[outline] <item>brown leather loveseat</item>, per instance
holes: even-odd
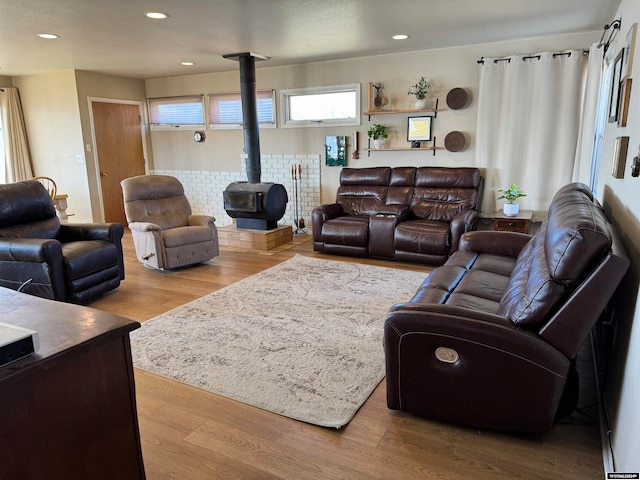
[[[466,231],[474,230],[477,226],[478,216],[477,209],[482,195],[483,179],[478,168],[412,167],[374,167],[370,168],[343,168],[340,174],[340,184],[335,203],[315,207],[312,219],[314,250],[325,253],[355,256],[369,256],[439,265],[445,262],[449,255],[457,250],[460,237]]]
[[[392,306],[385,323],[384,339],[388,407],[439,420],[483,428],[517,431],[541,432],[551,429],[555,420],[572,411],[577,397],[577,377],[574,358],[623,277],[629,265],[619,238],[587,186],[575,182],[558,190],[550,206],[548,216],[534,236],[511,232],[477,231],[463,234],[459,250],[429,275],[411,300]]]

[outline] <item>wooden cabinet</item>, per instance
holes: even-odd
[[[145,478],[137,416],[134,381],[129,338],[129,332],[139,327],[139,323],[119,316],[85,307],[47,300],[0,287],[0,302],[3,322],[38,331],[41,349],[36,353],[0,368],[0,430],[4,445],[0,450],[0,480],[41,480],[46,479],[85,480],[136,480]]]
[[[532,210],[520,210],[517,216],[505,216],[503,212],[501,211],[496,212],[494,216],[494,229],[497,231],[508,231],[530,234],[530,224],[533,212]]]

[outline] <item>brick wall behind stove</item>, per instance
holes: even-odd
[[[295,211],[295,198],[294,181],[292,177],[292,167],[301,165],[301,177],[298,181],[298,204],[299,218],[304,218],[306,226],[310,227],[311,213],[314,207],[320,205],[320,155],[261,155],[261,181],[283,184],[287,191],[289,199],[284,217],[277,223],[294,225]],[[237,181],[247,181],[244,155],[240,157],[241,172],[174,170],[154,170],[149,173],[175,176],[180,180],[184,187],[186,195],[190,202],[194,214],[201,214],[212,215],[216,217],[216,225],[221,226],[232,224],[232,218],[228,216],[224,209],[223,192],[230,183]]]

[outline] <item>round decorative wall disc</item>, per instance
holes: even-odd
[[[459,131],[452,131],[446,135],[444,142],[445,147],[448,151],[453,152],[457,152],[463,149],[466,143],[466,139],[463,133]]]
[[[456,110],[464,108],[468,100],[468,96],[466,90],[462,88],[458,87],[449,91],[446,98],[446,102],[450,109]]]

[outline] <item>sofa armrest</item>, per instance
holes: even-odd
[[[62,261],[62,255],[61,244],[58,240],[52,239],[16,238],[0,238],[0,261],[12,261],[42,263],[54,263],[58,261]]]
[[[452,242],[450,250],[450,254],[458,250],[461,236],[465,233],[476,229],[479,216],[477,210],[465,210],[458,213],[453,219],[450,226]]]
[[[215,228],[215,223],[216,218],[212,216],[206,215],[189,215],[187,219],[189,226],[206,226],[210,228]]]
[[[327,204],[315,207],[312,213],[312,234],[314,243],[322,243],[322,225],[328,220],[339,217],[344,215],[344,210],[340,204],[335,203],[333,204]]]
[[[96,240],[104,240],[115,244],[121,241],[124,233],[124,229],[122,225],[118,223],[86,223],[84,224],[61,224],[59,233],[57,237],[61,242]]]
[[[335,203],[333,204],[327,204],[318,206],[314,208],[313,212],[313,216],[314,220],[318,217],[321,219],[321,223],[325,221],[330,219],[339,217],[345,214],[343,209],[340,204]]]
[[[460,239],[459,248],[461,250],[473,251],[481,253],[489,253],[507,256],[516,257],[532,237],[530,235],[516,232],[496,231],[473,231],[464,233]]]
[[[464,308],[437,304],[395,304],[386,318],[384,329],[384,343],[388,407],[449,422],[476,426],[482,428],[542,432],[552,427],[570,367],[570,360],[531,332],[518,328],[505,318]]]
[[[23,286],[26,293],[57,300],[66,301],[67,297],[64,274],[64,263],[61,244],[58,240],[52,239],[17,238],[0,238],[0,260],[3,264],[0,274],[0,285],[9,288],[16,290]]]
[[[148,222],[130,222],[128,225],[129,229],[133,231],[142,232],[158,231],[162,231],[161,227],[156,224]]]

